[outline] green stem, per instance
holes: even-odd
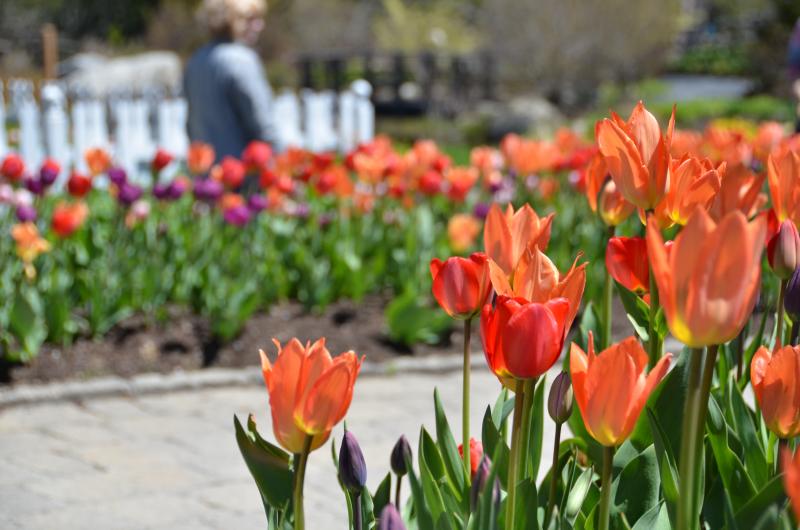
[[[603,447],[603,466],[601,482],[601,497],[599,509],[599,530],[608,530],[609,526],[611,498],[611,482],[613,465],[614,447]]]
[[[603,294],[603,305],[602,309],[603,317],[603,323],[601,351],[609,347],[612,341],[612,326],[613,316],[612,312],[613,284],[612,277],[609,271],[606,270]],[[609,233],[609,239],[615,236],[615,227],[611,225],[608,229]]]
[[[681,493],[678,504],[678,517],[677,526],[678,530],[693,530],[696,526],[697,520],[695,502],[695,476],[699,471],[698,464],[694,460],[696,453],[694,446],[696,438],[694,431],[697,427],[697,419],[693,416],[697,413],[695,404],[699,399],[701,384],[703,348],[693,348],[690,352],[689,378],[685,400],[682,427],[682,435],[679,468],[679,477],[681,485]]]
[[[353,509],[354,513],[353,522],[353,530],[362,530],[363,526],[362,519],[362,512],[360,498],[360,493],[353,496]]]
[[[548,502],[548,506],[546,514],[546,522],[544,526],[546,529],[548,526],[548,522],[553,515],[553,511],[555,507],[555,503],[558,483],[560,475],[558,467],[561,432],[562,423],[557,422],[554,440],[554,446],[552,463],[551,468],[551,477]]]
[[[650,297],[649,312],[649,325],[648,332],[649,338],[648,342],[649,368],[652,369],[661,357],[661,348],[660,339],[656,330],[656,316],[658,311],[659,301],[658,291],[653,270],[651,265],[649,272],[649,293]]]
[[[524,398],[524,381],[520,380],[516,380],[514,409],[513,418],[511,443],[507,482],[506,513],[506,528],[513,529],[515,512],[514,508],[517,471],[518,451],[519,453],[521,423]]]
[[[775,446],[778,441],[777,436],[771,431],[769,431],[768,438],[768,444],[766,458],[768,466],[774,473],[777,473],[779,468],[778,461],[779,463],[779,458],[775,459]]]
[[[298,463],[295,472],[295,483],[293,500],[294,512],[294,530],[304,530],[304,519],[303,496],[304,479],[308,457],[313,439],[312,435],[306,435],[302,452],[294,455]]]
[[[401,491],[402,476],[398,475],[397,476],[397,480],[395,492],[395,506],[399,512],[400,509]]]
[[[521,431],[520,445],[518,450],[517,475],[517,481],[523,480],[527,476],[528,468],[528,459],[530,451],[531,427],[531,410],[533,405],[534,391],[536,385],[537,379],[526,379],[523,387],[524,397],[522,412]]]
[[[466,472],[466,482],[468,486],[471,481],[470,440],[470,430],[469,426],[470,412],[470,350],[471,328],[471,318],[464,320],[463,370],[462,389],[462,427],[463,461]]]
[[[781,280],[777,305],[776,324],[776,333],[775,348],[780,348],[783,343],[784,314],[785,310],[784,305],[785,293],[787,285],[787,280]]]

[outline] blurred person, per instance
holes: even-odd
[[[789,79],[792,87],[792,91],[798,103],[796,114],[797,116],[795,127],[795,131],[800,133],[800,17],[796,23],[789,42],[788,52],[789,74]]]
[[[211,144],[215,150],[217,162],[228,156],[240,157],[247,144],[255,139],[271,143],[275,149],[280,150],[273,114],[273,100],[272,91],[258,55],[252,48],[264,27],[265,0],[203,0],[198,15],[211,34],[211,41],[195,52],[188,62],[184,78],[184,89],[189,107],[187,130],[191,140]]]

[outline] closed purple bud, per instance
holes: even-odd
[[[791,316],[794,321],[798,321],[800,318],[800,267],[799,265],[789,280],[785,291],[784,306],[787,313]]]
[[[410,461],[412,457],[412,453],[410,445],[406,437],[403,434],[396,443],[392,451],[390,459],[391,470],[400,477],[404,476],[407,472],[407,461]]]
[[[356,495],[360,493],[366,484],[367,476],[367,470],[365,461],[363,454],[355,436],[349,431],[345,431],[339,455],[339,478],[343,485],[352,493]]]
[[[571,415],[573,404],[573,393],[570,376],[567,372],[562,371],[555,379],[550,389],[548,400],[548,412],[551,418],[558,424],[564,423]]]
[[[385,506],[381,512],[379,521],[377,527],[378,530],[407,530],[405,525],[396,507],[390,503]]]
[[[19,205],[16,209],[16,215],[17,219],[21,222],[28,222],[35,221],[37,217],[37,212],[33,206],[22,204],[24,205]]]
[[[110,181],[118,187],[127,182],[127,176],[126,172],[123,168],[119,167],[111,167],[107,172],[108,177]]]
[[[479,463],[472,481],[470,492],[470,505],[473,511],[476,509],[480,496],[486,485],[491,469],[490,461],[488,457],[483,455]]]
[[[57,164],[53,163],[45,163],[41,168],[39,178],[44,186],[49,186],[53,184],[56,180],[59,174],[60,170]]]
[[[268,208],[269,202],[266,196],[259,194],[254,194],[249,197],[247,201],[247,207],[254,213],[258,213]]]
[[[126,206],[130,206],[140,198],[141,198],[143,192],[141,187],[125,182],[119,186],[119,190],[117,198],[120,203]]]
[[[223,212],[223,217],[226,223],[240,227],[245,226],[250,220],[252,215],[249,209],[246,205],[240,205],[228,209]]]

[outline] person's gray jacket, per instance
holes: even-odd
[[[187,129],[190,140],[204,142],[213,145],[218,161],[226,155],[240,157],[245,146],[252,140],[268,141],[275,149],[280,150],[273,115],[272,92],[257,54],[250,47],[234,42],[212,42],[199,49],[189,60],[184,77],[184,91],[189,105]]]

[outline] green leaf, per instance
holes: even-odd
[[[529,449],[528,466],[528,476],[533,477],[534,481],[537,478],[541,459],[543,441],[544,421],[544,391],[546,384],[546,374],[540,380],[534,392],[533,404],[531,408],[531,420],[530,425],[531,433]]]
[[[756,526],[758,519],[770,506],[783,504],[786,498],[783,485],[783,475],[778,475],[770,480],[760,491],[743,505],[735,514],[735,521],[739,528],[752,528]]]
[[[437,446],[430,435],[423,426],[420,436],[420,465],[424,462],[434,478],[437,481],[445,477],[445,465]]]
[[[658,505],[660,482],[659,468],[655,446],[650,446],[627,464],[615,480],[613,487],[615,491],[612,510],[623,512],[629,521],[636,521],[647,512]]]
[[[391,472],[388,472],[375,491],[372,497],[373,507],[373,512],[376,520],[379,517],[384,507],[390,503],[391,489],[391,485],[392,481]]]
[[[731,502],[732,506],[741,506],[754,495],[756,490],[739,458],[730,448],[727,441],[727,429],[717,434],[707,428],[708,436],[720,476],[725,486],[724,490]],[[715,399],[712,394],[711,399]]]
[[[506,480],[508,473],[508,467],[510,452],[508,446],[499,431],[492,418],[492,410],[487,405],[482,425],[482,442],[485,453],[497,456],[492,462],[493,466],[498,467],[498,476],[504,488],[506,487]]]
[[[769,471],[764,450],[759,441],[751,413],[744,400],[736,384],[730,384],[729,405],[732,412],[733,426],[744,449],[744,460],[748,473],[756,488],[762,488],[767,482],[769,478]]]
[[[538,520],[538,497],[535,483],[531,478],[527,478],[517,483],[516,490],[516,494],[514,510],[515,514],[514,519],[515,524],[513,530],[537,530],[540,528]]]
[[[419,479],[414,471],[412,459],[408,459],[406,463],[408,471],[408,476],[412,499],[415,511],[417,527],[420,530],[435,530],[433,516],[429,508],[431,503],[428,500]]]
[[[368,489],[364,487],[359,497],[362,513],[362,520],[363,528],[371,528],[379,516],[380,512],[375,512],[374,501]]]
[[[615,282],[619,294],[627,315],[637,334],[643,341],[649,341],[649,306],[640,298],[636,294],[624,287],[619,283]]]
[[[255,428],[254,422],[248,420],[248,427],[253,426],[249,433],[245,432],[236,416],[234,414],[234,422],[237,444],[248,468],[268,508],[283,511],[287,509],[292,494],[293,474],[290,468],[288,455],[279,448],[262,439]],[[269,509],[267,514],[269,518]]]
[[[36,356],[47,335],[47,331],[41,299],[37,291],[33,289],[17,289],[13,300],[9,318],[9,330],[19,342],[23,350],[22,360],[27,361]]]
[[[654,440],[654,446],[658,460],[661,485],[669,515],[672,521],[676,521],[677,509],[677,504],[679,497],[679,475],[677,469],[675,456],[669,440],[655,413],[648,407],[646,410],[647,416],[651,426]]]
[[[434,389],[434,398],[436,430],[437,441],[440,452],[443,457],[448,476],[453,484],[459,503],[464,496],[466,481],[466,471],[463,464],[463,460],[461,459],[453,436],[437,389]]]
[[[574,522],[578,514],[582,511],[583,503],[587,496],[593,482],[595,478],[595,474],[593,468],[586,468],[577,479],[572,486],[567,497],[567,501],[565,506],[564,513],[569,520]]]
[[[632,530],[668,530],[672,529],[668,515],[666,505],[662,503],[654,506],[639,518],[631,529]]]

